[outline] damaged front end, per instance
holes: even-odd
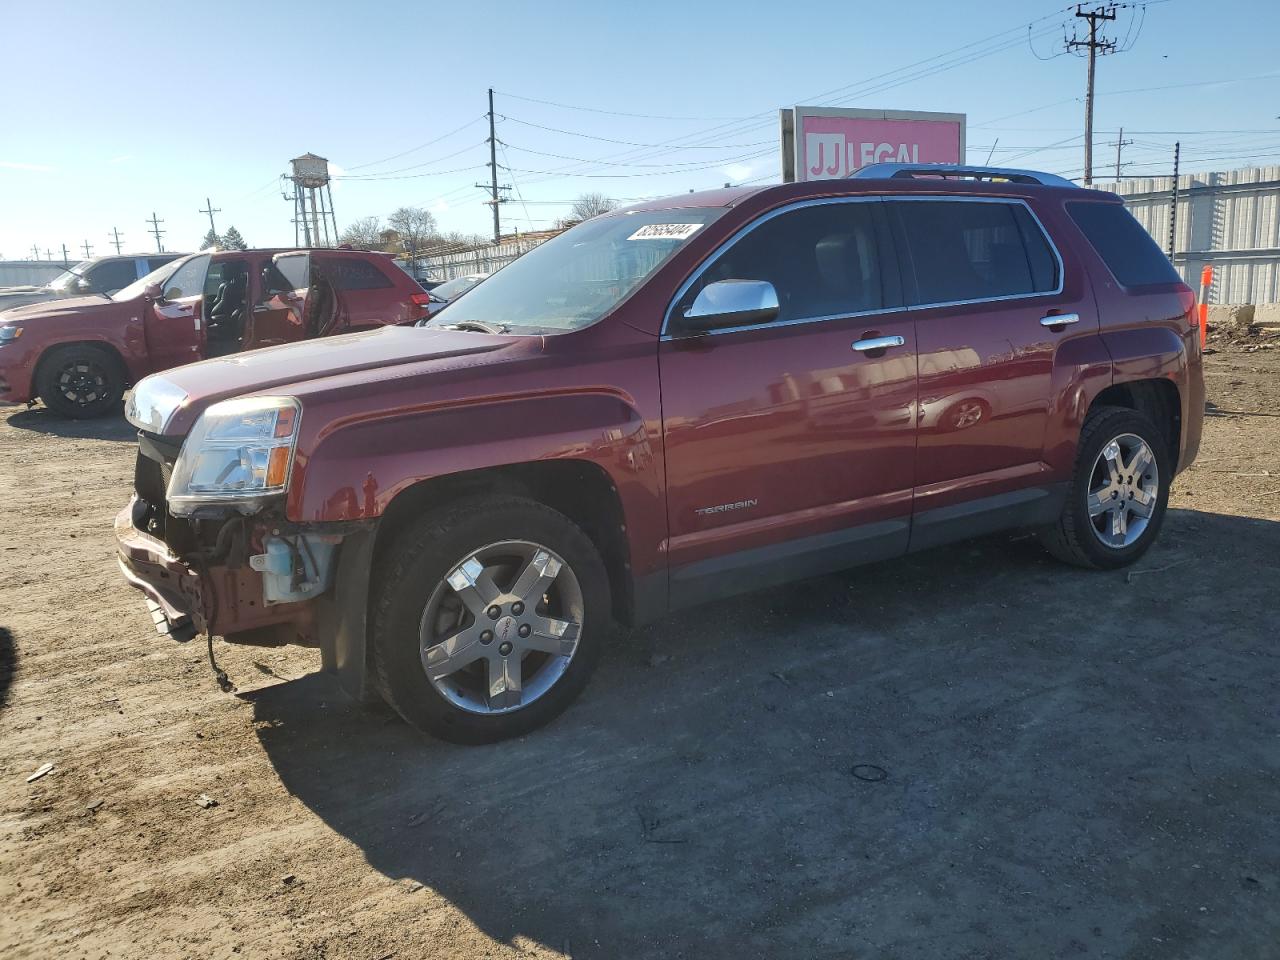
[[[184,642],[199,634],[251,645],[272,646],[290,643],[323,647],[327,666],[335,666],[334,630],[347,620],[333,605],[333,587],[342,545],[349,541],[357,554],[372,540],[370,523],[354,522],[300,524],[287,521],[283,509],[301,410],[292,398],[250,398],[215,404],[203,413],[184,439],[164,435],[165,411],[130,404],[129,419],[140,428],[133,497],[115,520],[119,565],[126,580],[143,593],[158,632]],[[359,642],[363,647],[363,599],[359,600]],[[157,391],[153,389],[140,399],[155,406]],[[318,624],[323,620],[327,627],[327,644]],[[230,685],[214,665],[224,690]],[[363,675],[353,680],[362,687]]]

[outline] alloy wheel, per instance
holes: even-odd
[[[68,401],[82,407],[90,405],[101,400],[107,395],[109,379],[108,371],[98,362],[78,360],[59,370],[57,382],[58,391]]]
[[[574,572],[560,556],[543,545],[527,541],[511,540],[487,545],[459,560],[432,591],[423,610],[420,627],[420,657],[423,670],[437,691],[454,705],[475,714],[503,714],[525,707],[546,694],[565,673],[576,651],[582,628],[584,604],[582,589]]]
[[[1121,549],[1130,546],[1140,538],[1149,525],[1159,499],[1159,470],[1153,450],[1141,437],[1127,433],[1116,437],[1103,447],[1096,460],[1091,474],[1087,505],[1092,529],[1098,540],[1110,549]]]

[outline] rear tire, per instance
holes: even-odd
[[[1082,429],[1072,478],[1065,505],[1057,522],[1036,532],[1041,542],[1054,557],[1072,565],[1096,569],[1115,569],[1136,562],[1154,543],[1164,519],[1173,469],[1163,434],[1149,418],[1133,409],[1103,406],[1089,413]]]
[[[598,552],[584,532],[563,515],[533,500],[505,496],[468,499],[429,514],[407,528],[376,567],[371,636],[376,680],[386,701],[411,725],[442,740],[467,744],[488,743],[523,735],[549,722],[569,705],[585,687],[612,627],[608,574]]]
[[[64,417],[75,419],[90,419],[121,412],[126,376],[119,358],[108,349],[86,344],[77,344],[55,348],[41,360],[36,377],[37,392],[47,408]]]

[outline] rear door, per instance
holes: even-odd
[[[262,263],[257,276],[253,278],[254,300],[243,335],[243,349],[255,349],[304,339],[307,335],[306,320],[306,300],[310,282],[310,257],[306,251],[278,254]]]
[[[160,370],[202,359],[204,355],[204,339],[202,303],[205,278],[211,258],[206,254],[195,256],[181,264],[163,283],[161,297],[144,305],[144,323],[147,346],[153,369]]]
[[[905,291],[915,317],[919,351],[920,386],[913,549],[960,536],[1037,521],[1040,513],[1055,514],[1053,480],[1044,453],[1056,357],[1072,338],[1097,334],[1097,316],[1078,267],[1064,276],[1063,260],[1026,202],[1014,198],[914,197],[893,199],[886,204],[898,234]]]
[[[685,336],[671,320],[659,348],[668,490],[669,556],[673,605],[906,551],[911,505],[915,448],[916,342],[911,315],[902,308],[896,260],[878,197],[801,203],[758,219],[716,253],[678,296],[671,315],[678,315],[707,283],[731,279],[764,280],[774,285],[782,308],[776,321]],[[868,344],[886,337],[879,349]]]

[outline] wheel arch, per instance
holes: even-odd
[[[121,375],[123,384],[128,387],[133,381],[129,366],[120,350],[110,340],[86,338],[55,342],[44,347],[32,368],[32,396],[38,396],[41,380],[48,363],[60,352],[66,349],[79,347],[97,350],[109,357]]]
[[[612,478],[599,464],[581,459],[567,458],[507,464],[437,476],[416,482],[397,493],[384,510],[378,524],[373,550],[375,568],[396,536],[414,518],[439,505],[464,498],[493,495],[523,496],[552,508],[580,526],[599,551],[609,577],[614,617],[621,623],[632,622],[636,612],[627,529],[621,497]]]
[[[1089,412],[1104,406],[1128,408],[1142,413],[1160,428],[1176,473],[1181,452],[1180,447],[1182,432],[1182,404],[1178,385],[1168,378],[1151,378],[1133,380],[1112,384],[1101,391],[1093,398]]]

